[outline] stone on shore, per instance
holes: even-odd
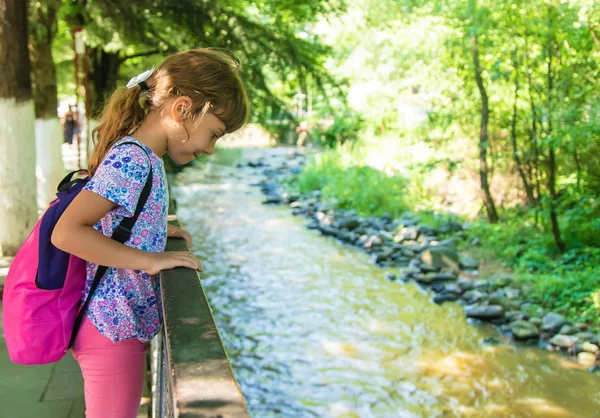
[[[477,270],[479,267],[479,262],[471,257],[465,257],[467,256],[460,258],[460,262],[459,263],[461,268],[465,270]]]
[[[487,296],[487,294],[486,293],[479,290],[471,290],[462,294],[463,299],[464,299],[471,303],[477,302],[481,300]]]
[[[552,333],[558,333],[562,326],[570,323],[562,315],[552,312],[547,312],[542,319],[542,331]]]
[[[539,337],[540,333],[538,329],[535,325],[530,322],[522,320],[517,321],[510,324],[510,328],[512,333],[516,339],[522,340]]]
[[[501,306],[497,305],[486,305],[482,306],[468,306],[464,309],[467,316],[472,318],[486,320],[498,319],[504,317],[505,308]]]
[[[571,325],[567,324],[566,324],[562,326],[559,331],[559,334],[566,335],[573,335],[577,334],[579,330],[575,327]]]
[[[564,335],[558,334],[548,341],[552,344],[561,348],[570,348],[574,346],[578,341],[576,337],[568,335]]]
[[[459,257],[457,252],[455,249],[445,246],[430,246],[421,253],[421,261],[425,264],[441,268],[449,268],[454,271],[459,271]]]

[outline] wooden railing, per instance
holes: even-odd
[[[205,293],[196,272],[186,268],[177,268],[160,273],[160,278],[163,304],[164,320],[163,332],[152,341],[152,418],[185,418],[249,418],[245,401],[236,380],[217,328]],[[168,239],[166,251],[188,251],[184,240],[178,239]],[[172,224],[179,225],[175,219]]]

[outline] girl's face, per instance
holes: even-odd
[[[185,164],[204,154],[212,154],[214,150],[217,140],[224,134],[226,128],[222,121],[211,113],[207,113],[205,117],[198,123],[194,125],[184,122],[176,116],[172,119],[166,122],[167,134],[167,151],[170,157],[178,164]]]

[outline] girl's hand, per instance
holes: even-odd
[[[160,271],[170,269],[177,267],[185,267],[202,272],[203,269],[197,257],[187,251],[168,251],[170,252],[150,253],[151,258],[149,266],[145,271],[149,274],[152,275],[158,274]]]
[[[191,248],[192,244],[192,239],[190,233],[181,228],[172,225],[168,225],[167,228],[167,237],[181,238],[185,240],[189,248]]]

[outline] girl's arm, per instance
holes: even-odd
[[[95,264],[118,268],[136,270],[142,270],[150,274],[156,274],[162,270],[181,266],[202,271],[202,268],[197,258],[192,254],[186,251],[174,252],[149,252],[130,247],[111,239],[92,227],[116,205],[112,202],[93,192],[83,189],[67,208],[55,226],[51,239],[53,245],[62,250]]]

